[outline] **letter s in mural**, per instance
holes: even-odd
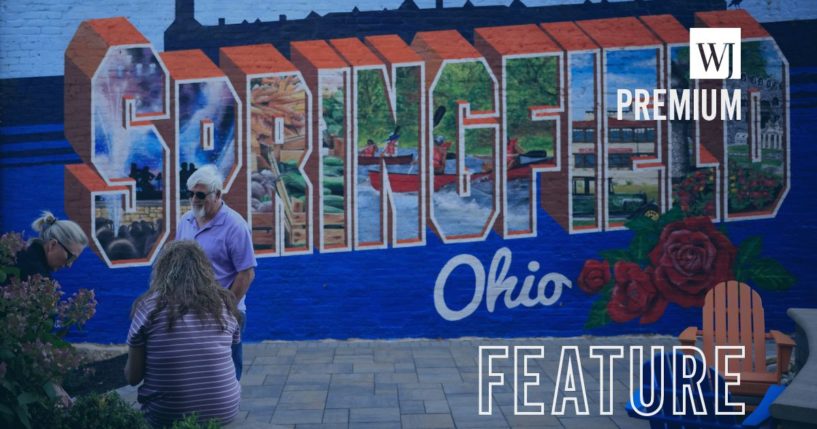
[[[65,75],[65,136],[85,164],[67,165],[65,172],[66,212],[90,233],[93,247],[109,266],[148,265],[170,233],[172,193],[166,183],[171,171],[171,151],[156,126],[156,121],[169,118],[169,73],[147,40],[124,17],[86,21],[80,26],[66,52]]]

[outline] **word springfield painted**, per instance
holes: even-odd
[[[694,415],[708,415],[702,385],[711,381],[706,379],[708,368],[703,352],[695,346],[674,346],[671,359],[664,359],[664,346],[651,346],[652,361],[644,361],[644,346],[629,346],[629,397],[636,412],[646,418],[666,409],[663,402],[671,400],[664,395],[671,392],[672,415],[686,415],[688,402]],[[545,415],[544,394],[537,398],[536,387],[541,387],[541,376],[534,361],[545,359],[545,346],[479,346],[478,366],[479,372],[479,415],[492,415],[494,389],[507,384],[506,374],[496,369],[500,366],[508,368],[498,362],[510,358],[509,350],[513,349],[513,369],[514,415]],[[576,415],[587,416],[591,414],[583,372],[579,346],[562,346],[550,410],[551,415],[562,416],[571,402]],[[745,403],[729,400],[729,388],[741,384],[740,372],[730,371],[730,361],[745,358],[744,346],[715,346],[715,374],[720,374],[729,381],[714,384],[715,398],[726,398],[714,401],[715,415],[743,415]],[[625,346],[589,346],[589,358],[597,361],[599,369],[599,404],[598,415],[613,415],[615,368],[615,360],[624,358]]]
[[[547,214],[568,234],[623,230],[627,221],[651,209],[661,213],[691,197],[675,190],[697,173],[711,178],[696,198],[706,199],[705,214],[718,222],[774,218],[789,189],[788,64],[768,34],[725,33],[702,33],[694,42],[677,20],[637,18],[475,28],[472,43],[455,30],[418,32],[409,44],[396,34],[342,39],[291,41],[287,58],[272,44],[222,47],[217,61],[200,50],[160,52],[125,18],[90,19],[80,25],[65,54],[65,136],[82,162],[65,166],[65,205],[68,216],[79,223],[91,239],[90,245],[111,269],[150,265],[162,247],[174,235],[178,220],[191,206],[186,180],[203,165],[214,164],[223,176],[224,201],[247,221],[257,257],[290,256],[427,245],[429,233],[448,244],[486,241],[492,232],[507,240],[538,237],[540,214]],[[701,24],[710,27],[750,20],[739,13],[700,14]],[[477,285],[492,306],[492,290],[509,289],[513,277]],[[125,243],[110,238],[122,228],[149,232]],[[466,316],[472,306],[454,312],[438,301],[438,310],[455,320]],[[743,49],[759,59],[740,70],[739,55]],[[688,71],[698,61],[706,81],[696,82]],[[538,282],[541,295],[546,283],[569,284],[549,274]],[[465,256],[451,261],[452,267],[477,264]],[[552,298],[542,295],[532,300],[548,306]],[[744,180],[760,170],[763,180]],[[443,289],[446,276],[440,277],[436,288]]]

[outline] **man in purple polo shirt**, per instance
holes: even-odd
[[[254,278],[254,268],[256,264],[249,226],[241,216],[225,204],[222,199],[223,177],[214,165],[206,165],[193,173],[187,180],[188,195],[192,205],[191,210],[184,214],[178,224],[176,232],[176,240],[196,240],[204,250],[213,267],[217,281],[224,287],[232,291],[238,303],[238,309],[243,315],[240,327],[242,335],[245,328],[246,313],[245,296]],[[242,343],[233,345],[232,354],[237,379],[241,379],[243,354]]]

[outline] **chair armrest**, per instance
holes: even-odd
[[[767,336],[767,338],[772,338],[777,347],[777,380],[779,382],[783,374],[789,370],[791,356],[792,350],[795,344],[793,340],[788,336],[777,330],[771,330]]]
[[[785,387],[781,385],[771,385],[768,389],[760,403],[757,407],[742,423],[742,427],[747,428],[758,428],[762,427],[771,419],[770,408],[771,405],[778,396],[784,391]]]
[[[694,346],[699,332],[698,328],[694,327],[689,327],[684,330],[679,336],[679,340],[683,346]]]

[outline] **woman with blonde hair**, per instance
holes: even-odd
[[[17,254],[16,266],[19,270],[19,280],[26,281],[32,275],[38,274],[44,277],[51,278],[54,271],[64,267],[70,267],[88,245],[88,238],[79,225],[69,220],[58,220],[50,211],[43,211],[40,217],[33,222],[31,226],[38,234],[38,238],[31,239],[28,243],[26,248]]]
[[[201,420],[218,419],[222,424],[231,421],[237,415],[240,398],[240,390],[231,356],[231,345],[240,341],[238,326],[239,315],[232,293],[217,283],[210,263],[201,247],[194,241],[173,241],[165,245],[153,267],[149,290],[135,300],[131,313],[132,321],[127,340],[129,350],[125,373],[128,384],[135,385],[144,380],[138,391],[138,398],[149,421],[155,426],[164,426],[195,412]]]

